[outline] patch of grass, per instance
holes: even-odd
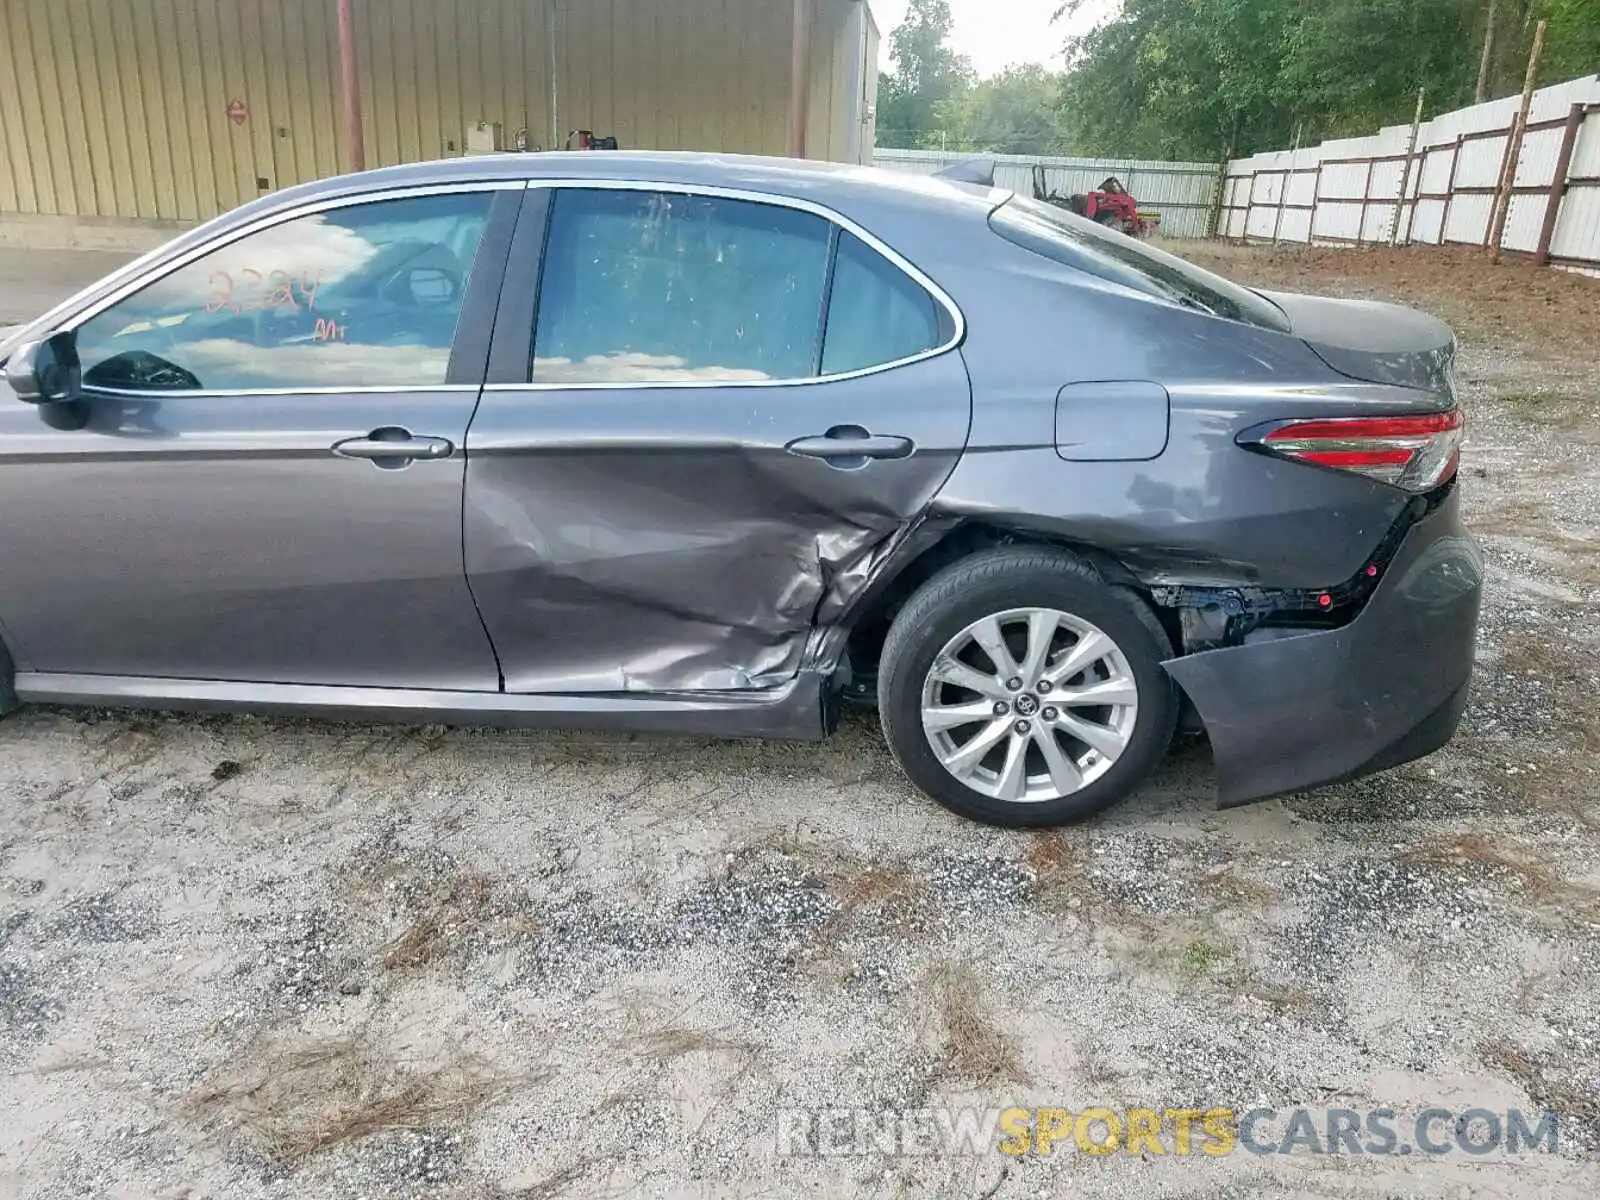
[[[941,1072],[945,1077],[981,1084],[1009,1083],[1026,1085],[1030,1080],[1015,1041],[999,1028],[980,983],[970,968],[957,965],[946,965],[934,970],[932,977],[935,1013],[939,1028],[942,1055]]]
[[[1556,1112],[1561,1120],[1575,1122],[1583,1127],[1591,1139],[1600,1140],[1600,1093],[1579,1081],[1571,1081],[1557,1077],[1550,1060],[1502,1040],[1487,1043],[1480,1047],[1480,1059],[1486,1066],[1503,1071],[1518,1083],[1534,1102],[1546,1110]]]
[[[1179,966],[1183,973],[1194,977],[1209,976],[1222,966],[1232,961],[1234,954],[1232,949],[1197,937],[1186,945],[1180,957]]]
[[[360,1140],[390,1130],[462,1126],[503,1092],[504,1084],[482,1060],[467,1055],[430,1070],[402,1074],[383,1061],[363,1037],[319,1041],[300,1046],[268,1041],[257,1045],[247,1057],[250,1067],[193,1096],[187,1106],[189,1112],[225,1132],[245,1134],[268,1158],[290,1165],[328,1148]]]
[[[1555,650],[1546,640],[1524,634],[1513,639],[1502,653],[1497,664],[1500,670],[1547,679],[1564,675],[1570,666],[1567,658]]]

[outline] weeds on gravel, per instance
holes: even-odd
[[[1026,1084],[1030,1081],[1016,1044],[996,1024],[978,980],[969,967],[948,964],[935,969],[932,978],[937,1020],[940,1026],[943,1057],[941,1073],[947,1077],[981,1084],[1002,1083]]]
[[[1090,877],[1087,845],[1082,835],[1072,835],[1060,830],[1037,831],[1029,835],[1024,857],[1035,878],[1035,901],[1047,911],[1061,913],[1084,908],[1090,894]]]
[[[492,1194],[494,1200],[550,1200],[565,1193],[571,1185],[583,1178],[592,1164],[592,1160],[585,1158],[569,1164],[530,1186],[510,1191],[498,1191]]]
[[[742,1063],[752,1062],[759,1054],[759,1046],[753,1042],[727,1037],[716,1031],[669,1025],[664,1025],[638,1036],[638,1044],[645,1053],[656,1060],[665,1061],[681,1058],[694,1053],[721,1054],[730,1055]]]
[[[393,1130],[411,1130],[463,1125],[502,1093],[506,1084],[475,1056],[462,1056],[430,1070],[405,1076],[394,1071],[363,1037],[322,1041],[298,1047],[269,1043],[256,1047],[253,1068],[191,1098],[188,1108],[195,1116],[226,1131],[246,1134],[270,1158],[290,1165],[322,1150]]]
[[[1575,916],[1592,919],[1600,914],[1600,891],[1563,880],[1522,846],[1504,837],[1492,837],[1476,831],[1434,837],[1405,853],[1403,861],[1439,869],[1477,868],[1501,879],[1513,881],[1523,900],[1534,902],[1540,910],[1560,916]]]
[[[453,938],[462,930],[478,924],[489,911],[492,889],[489,880],[480,874],[466,872],[442,890],[442,894],[419,915],[402,934],[384,946],[381,961],[385,970],[399,970],[423,967],[437,959]]]
[[[1547,1110],[1556,1112],[1562,1120],[1574,1122],[1581,1126],[1590,1140],[1600,1143],[1600,1094],[1591,1087],[1555,1078],[1549,1062],[1541,1057],[1503,1040],[1486,1043],[1480,1049],[1480,1059],[1487,1066],[1501,1070],[1511,1076],[1536,1104]]]
[[[1201,939],[1195,939],[1186,945],[1180,958],[1180,968],[1185,974],[1196,977],[1210,975],[1219,967],[1231,961],[1233,957],[1232,949]]]
[[[824,944],[836,943],[853,932],[866,927],[904,934],[914,934],[926,930],[929,904],[927,883],[903,864],[890,862],[865,866],[854,865],[830,875],[827,886],[837,905],[836,910],[818,932],[817,940]]]
[[[1592,422],[1593,416],[1588,404],[1582,397],[1558,393],[1505,393],[1499,399],[1520,418],[1536,425],[1568,431],[1582,428]]]

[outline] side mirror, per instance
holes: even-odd
[[[79,398],[81,385],[81,370],[74,335],[68,331],[44,339],[25,342],[19,346],[6,363],[4,374],[6,381],[21,401],[38,405],[70,404]]]

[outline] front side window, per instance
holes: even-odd
[[[288,390],[352,387],[423,387],[444,384],[465,290],[488,218],[492,191],[403,198],[335,209],[285,221],[210,252],[118,302],[77,328],[77,343],[85,385],[94,388],[137,391]]]
[[[691,194],[615,189],[555,189],[544,261],[530,374],[533,383],[562,385],[736,383],[817,379],[900,362],[937,348],[942,338],[939,306],[924,288],[861,239],[820,216],[775,204]]]

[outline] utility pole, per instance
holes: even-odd
[[[1498,4],[1498,0],[1489,0],[1489,5],[1485,37],[1475,95],[1475,103],[1484,103],[1488,98],[1489,74],[1493,52]]]

